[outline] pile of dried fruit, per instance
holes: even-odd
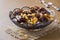
[[[39,23],[48,22],[49,21],[53,21],[54,20],[54,16],[52,15],[47,11],[45,10],[47,9],[42,8],[37,7],[39,6],[30,7],[26,7],[26,6],[22,8],[21,9],[17,8],[13,10],[13,13],[11,17],[15,23],[16,22],[17,22],[21,24],[27,23],[30,24],[34,24],[32,25]]]

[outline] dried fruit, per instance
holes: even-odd
[[[20,28],[20,33],[23,33],[25,31],[21,29]]]
[[[47,15],[49,14],[44,14],[45,17],[49,16]]]
[[[29,37],[28,33],[27,35],[26,33],[24,36],[25,39],[28,39]]]
[[[22,22],[26,22],[26,19],[25,18],[21,18],[20,21]]]
[[[37,10],[40,8],[38,6],[34,6],[34,9]]]
[[[35,16],[34,18],[31,19],[31,23],[34,24],[36,24],[38,20]]]
[[[54,18],[50,18],[50,20],[54,20]]]
[[[30,15],[34,16],[37,14],[33,13]]]
[[[17,14],[16,15],[20,14],[20,9],[19,8],[15,8],[13,11],[13,13]]]
[[[30,11],[33,13],[36,13],[36,11],[34,7],[31,7]]]
[[[28,17],[26,15],[25,18],[26,19],[28,20]]]
[[[25,24],[23,23],[28,23],[29,25],[33,24],[34,25],[38,23],[39,22],[40,23],[41,22],[43,22],[41,23],[50,21],[54,20],[54,16],[47,11],[46,10],[45,8],[40,8],[37,6],[31,7],[31,8],[26,6],[21,9],[18,8],[14,9],[12,13],[14,14],[12,15],[13,21],[15,21],[21,24],[21,23]],[[14,20],[14,18],[15,18],[15,19]]]
[[[54,16],[52,15],[50,15],[50,18],[54,18]]]

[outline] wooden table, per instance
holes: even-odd
[[[16,27],[16,25],[12,23],[10,19],[9,18],[9,11],[14,9],[15,8],[20,8],[24,6],[36,6],[34,5],[41,7],[45,7],[41,4],[40,0],[0,0],[0,40],[18,40],[16,39],[15,39],[9,35],[8,35],[3,31],[7,30],[5,29],[9,27],[9,28],[13,28]],[[39,39],[40,40],[60,40],[60,31],[57,31],[49,35],[47,35]],[[52,2],[57,6],[60,8],[60,0],[46,0],[46,2]],[[55,10],[53,11],[55,11],[57,15],[57,19],[60,20],[60,12],[59,12]],[[52,9],[54,8],[49,8]],[[14,26],[15,27],[13,27],[13,26]]]

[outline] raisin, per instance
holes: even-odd
[[[18,15],[23,11],[18,8],[15,8],[13,11],[13,13],[16,15]]]
[[[40,8],[38,6],[34,6],[35,10],[38,10]]]
[[[40,8],[38,12],[41,12],[45,13],[47,11],[43,8],[41,8],[41,10]]]
[[[26,19],[25,18],[21,18],[20,21],[22,22],[26,22]]]
[[[36,11],[34,7],[33,8],[32,6],[30,11],[33,13],[36,13]]]

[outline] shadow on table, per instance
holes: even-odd
[[[59,29],[55,31],[50,34],[47,35],[36,40],[60,40],[60,29]]]

